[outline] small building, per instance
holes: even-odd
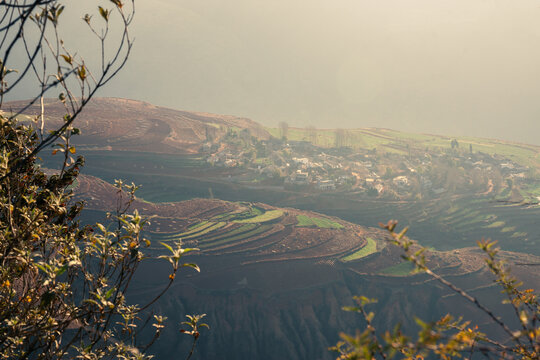
[[[395,185],[402,188],[404,187],[408,187],[409,185],[409,181],[407,177],[405,176],[398,176],[394,178],[392,180],[394,184]]]
[[[335,182],[332,180],[322,180],[318,182],[317,186],[319,189],[324,191],[335,190],[336,188]]]
[[[297,184],[298,185],[305,185],[309,183],[309,175],[307,172],[303,172],[299,170],[294,175],[294,179],[293,183]]]

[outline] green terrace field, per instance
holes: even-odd
[[[349,255],[342,258],[341,260],[345,262],[347,262],[360,259],[372,254],[376,252],[377,251],[377,247],[376,243],[372,238],[368,238],[367,241],[367,245],[362,248],[359,250]]]
[[[275,223],[284,217],[284,212],[281,210],[269,210],[247,203],[238,203],[240,209],[245,209],[242,211],[234,211],[219,213],[206,220],[201,220],[189,226],[185,230],[174,232],[148,232],[148,236],[154,243],[153,249],[157,249],[157,242],[174,243],[179,241],[186,242],[195,241],[197,247],[203,250],[206,249],[221,248],[231,244],[234,245],[255,241],[266,235],[271,235]]]
[[[370,150],[375,148],[379,151],[407,154],[409,149],[449,149],[451,140],[455,138],[458,142],[461,150],[468,151],[470,145],[474,151],[486,153],[491,155],[498,154],[508,158],[521,165],[540,169],[540,146],[521,144],[498,140],[480,138],[408,133],[388,129],[370,128],[362,128],[360,129],[340,129],[343,145],[356,149],[365,149]],[[337,129],[316,129],[288,128],[287,139],[294,141],[307,141],[321,147],[335,147]],[[280,130],[276,128],[265,129],[272,135],[276,137],[280,137]]]
[[[409,262],[405,261],[386,268],[379,272],[379,274],[383,275],[394,276],[406,276],[410,274],[414,269],[414,265]]]
[[[489,238],[498,241],[498,245],[504,250],[523,252],[540,255],[540,237],[535,230],[540,216],[540,206],[536,205],[508,204],[499,202],[488,197],[479,199],[465,197],[461,198],[445,198],[440,200],[426,201],[416,203],[410,202],[397,202],[365,201],[358,207],[352,200],[348,206],[345,202],[338,204],[345,209],[334,209],[326,213],[351,222],[373,227],[380,222],[385,222],[391,219],[399,220],[399,226],[409,226],[408,236],[419,241],[422,245],[442,251],[474,246],[481,238]]]
[[[302,259],[328,257],[337,260],[345,256],[357,259],[377,251],[374,239],[366,240],[365,229],[350,224],[340,223],[338,219],[325,218],[324,215],[316,216],[312,213],[306,214],[294,209],[276,209],[258,203],[254,204],[245,202],[229,202],[218,200],[199,199],[185,202],[184,206],[190,213],[199,215],[178,218],[162,216],[153,219],[151,228],[146,230],[144,236],[152,242],[151,250],[159,250],[162,243],[172,245],[181,241],[187,247],[197,247],[205,254],[243,254],[243,256],[274,256],[280,259]],[[170,204],[164,204],[169,214],[173,214]],[[179,203],[180,209],[183,203]]]
[[[327,228],[331,228],[338,229],[343,228],[343,225],[333,221],[326,219],[313,217],[309,217],[305,215],[297,215],[297,222],[298,220],[297,226],[302,227],[312,227]]]
[[[251,218],[235,220],[235,222],[240,223],[259,223],[270,222],[278,219],[282,217],[283,215],[283,211],[279,210],[272,210],[264,213]]]

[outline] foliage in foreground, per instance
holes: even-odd
[[[397,233],[395,229],[397,222],[391,221],[380,225],[389,231],[392,243],[400,247],[404,253],[402,257],[414,265],[417,272],[424,272],[476,306],[477,310],[490,317],[494,325],[501,328],[507,336],[507,340],[503,342],[498,341],[481,332],[468,321],[447,315],[432,323],[426,323],[417,318],[420,330],[414,339],[404,334],[398,325],[394,330],[381,334],[373,324],[374,313],[367,310],[367,306],[377,301],[363,296],[355,297],[357,305],[343,309],[360,314],[365,323],[365,329],[353,335],[341,334],[342,340],[331,349],[339,353],[338,359],[390,359],[394,358],[417,359],[429,358],[452,359],[470,358],[504,359],[540,359],[540,304],[537,296],[532,289],[522,289],[521,283],[511,275],[505,263],[497,258],[497,249],[494,241],[484,240],[477,243],[486,256],[485,261],[488,268],[495,277],[495,281],[501,288],[506,297],[505,303],[509,304],[513,310],[518,327],[514,328],[485,306],[476,298],[434,272],[426,264],[424,254],[427,249],[420,246],[405,236],[407,229]]]
[[[172,270],[164,290],[145,306],[128,304],[125,294],[140,263],[146,258],[142,250],[151,244],[141,236],[141,230],[149,220],[136,212],[128,214],[128,208],[134,198],[135,186],[116,182],[119,198],[117,212],[112,216],[114,226],[108,228],[100,224],[93,226],[81,226],[77,218],[82,209],[82,204],[74,201],[70,186],[78,175],[83,162],[80,157],[58,174],[47,175],[35,163],[35,156],[16,167],[14,165],[30,153],[37,142],[39,136],[30,128],[0,116],[0,174],[3,178],[0,187],[0,359],[23,359],[28,358],[51,359],[69,358],[90,359],[106,358],[143,359],[145,350],[159,337],[165,318],[153,316],[154,334],[143,344],[137,337],[139,325],[145,309],[165,292],[172,283],[179,268],[186,266],[198,269],[197,265],[180,263],[182,256],[193,249],[183,249],[180,245],[175,249],[167,245],[172,254],[161,257],[171,262]]]
[[[171,255],[161,256],[171,263],[172,271],[162,291],[146,304],[136,305],[126,299],[126,293],[141,262],[148,259],[142,251],[151,244],[141,236],[142,227],[150,220],[135,212],[128,213],[137,186],[116,182],[118,203],[110,225],[82,226],[77,219],[84,205],[74,201],[71,188],[84,162],[82,156],[75,159],[76,149],[71,142],[71,137],[80,133],[73,123],[96,93],[118,74],[125,64],[131,52],[133,41],[129,30],[135,13],[134,0],[91,1],[86,5],[95,6],[95,15],[85,14],[80,21],[96,42],[96,48],[87,42],[77,50],[69,49],[62,37],[63,33],[80,34],[72,22],[67,30],[62,26],[65,6],[74,4],[58,0],[13,0],[0,2],[0,120],[0,359],[149,359],[145,352],[160,335],[166,319],[160,316],[149,316],[149,307],[168,290],[180,268],[186,266],[199,270],[197,265],[179,262],[190,249],[166,245]],[[45,96],[57,98],[64,108],[63,122],[53,130],[45,111]],[[5,106],[4,101],[19,85],[26,82],[30,85],[25,92],[33,94],[31,99],[16,109]],[[39,154],[52,148],[60,158],[61,171],[42,171],[36,163]],[[26,117],[27,124],[18,123],[16,118],[38,102],[40,106],[39,115]],[[141,341],[140,331],[145,327],[154,334]],[[85,50],[95,59],[85,60],[81,54]]]

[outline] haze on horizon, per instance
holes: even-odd
[[[246,116],[271,127],[285,120],[290,126],[326,128],[384,127],[413,132],[488,137],[540,144],[540,2],[529,0],[514,2],[503,0],[393,0],[385,1],[347,0],[325,1],[321,0],[273,1],[249,0],[154,0],[136,2],[137,12],[133,30],[136,40],[134,52],[125,69],[100,95],[139,99],[171,108]]]

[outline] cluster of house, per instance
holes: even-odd
[[[408,196],[412,191],[437,195],[447,192],[445,183],[425,170],[432,167],[436,163],[452,162],[465,170],[464,174],[473,169],[487,174],[496,168],[506,178],[525,179],[527,168],[496,155],[478,154],[472,155],[437,152],[419,154],[414,156],[379,154],[368,152],[346,152],[340,153],[338,149],[320,149],[304,142],[262,142],[256,145],[263,149],[264,157],[258,157],[251,147],[241,148],[230,146],[222,146],[207,156],[207,162],[213,165],[240,169],[248,176],[274,179],[289,187],[308,187],[322,191],[345,190],[375,194],[390,194],[394,196]]]

